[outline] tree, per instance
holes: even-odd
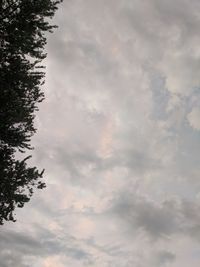
[[[45,184],[42,180],[43,171],[39,172],[36,167],[27,167],[27,160],[31,157],[29,156],[22,160],[16,159],[16,152],[24,153],[28,150],[33,149],[30,144],[31,138],[36,131],[34,124],[35,112],[38,111],[38,104],[44,100],[44,94],[41,87],[44,83],[45,74],[44,68],[41,64],[42,60],[47,56],[44,50],[46,43],[46,32],[52,32],[56,26],[50,24],[50,20],[54,15],[61,0],[0,0],[0,224],[3,224],[4,220],[8,220],[15,221],[14,216],[14,211],[16,207],[23,207],[26,202],[30,200],[34,188],[44,188]]]

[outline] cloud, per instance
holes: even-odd
[[[40,266],[51,266],[52,263],[56,261],[60,262],[60,258],[64,255],[77,261],[87,259],[89,255],[77,245],[73,244],[74,240],[68,236],[63,237],[58,235],[58,233],[48,230],[42,226],[32,225],[31,232],[30,234],[30,228],[28,232],[16,232],[12,230],[2,232],[1,235],[0,249],[1,247],[0,258],[1,256],[3,266],[14,266],[17,261],[19,266],[32,266],[37,262],[44,261],[44,265]],[[48,258],[49,254],[52,257]],[[52,226],[48,225],[50,228]]]
[[[189,113],[187,117],[190,125],[194,130],[200,130],[200,109],[198,107],[194,107],[196,108],[193,108],[191,112]]]
[[[46,99],[40,106],[36,119],[37,134],[33,138],[34,151],[31,161],[40,168],[45,168],[46,189],[35,193],[31,201],[22,209],[17,210],[18,221],[14,225],[7,223],[2,229],[0,236],[0,259],[2,266],[11,267],[15,265],[26,267],[72,266],[77,267],[89,266],[102,267],[114,266],[118,267],[177,266],[198,266],[199,232],[199,189],[200,160],[199,114],[200,86],[199,65],[200,50],[199,48],[200,4],[198,0],[185,0],[167,1],[151,0],[147,1],[95,0],[69,0],[62,3],[55,18],[55,24],[60,25],[53,35],[48,36],[48,57],[45,62],[47,69],[46,83],[44,87]]]
[[[180,236],[178,235],[188,236],[193,238],[199,240],[199,212],[200,206],[195,202],[188,201],[179,199],[167,199],[163,202],[156,203],[156,202],[151,200],[146,197],[139,196],[130,192],[123,192],[120,196],[116,198],[112,201],[111,210],[111,214],[117,215],[126,228],[129,233],[134,235],[137,231],[144,231],[149,237],[155,241],[159,241],[159,239],[166,239],[166,240],[172,236]]]
[[[175,259],[175,255],[173,253],[166,251],[160,251],[158,254],[157,263],[158,261],[158,266],[169,263],[173,262]]]

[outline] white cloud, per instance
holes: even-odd
[[[200,130],[200,108],[196,107],[194,107],[190,113],[189,113],[187,117],[190,125],[194,130]]]

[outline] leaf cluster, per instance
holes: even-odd
[[[36,167],[28,167],[27,164],[28,157],[20,161],[16,159],[16,152],[24,153],[28,150],[32,149],[30,142],[33,135],[36,131],[34,124],[35,113],[38,111],[38,104],[44,100],[44,94],[42,90],[45,76],[44,67],[41,63],[46,56],[44,49],[47,41],[46,36],[47,32],[52,32],[56,26],[51,24],[50,20],[54,15],[61,0],[56,1],[50,0],[0,0],[0,224],[3,224],[4,220],[9,220],[14,221],[14,213],[15,207],[23,207],[33,194],[33,188],[45,188],[45,183],[41,181],[43,173],[38,171]]]

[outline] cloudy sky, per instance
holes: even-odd
[[[99,267],[179,267],[200,267],[200,27],[200,0],[65,0],[53,21],[60,26],[48,39],[48,50],[46,83],[45,87],[46,101],[42,103],[36,121],[38,131],[32,140],[35,147],[32,163],[41,169],[45,168],[46,189],[36,192],[30,202],[22,209],[17,210],[17,223],[5,223],[0,232],[0,267],[82,267],[86,266]]]

